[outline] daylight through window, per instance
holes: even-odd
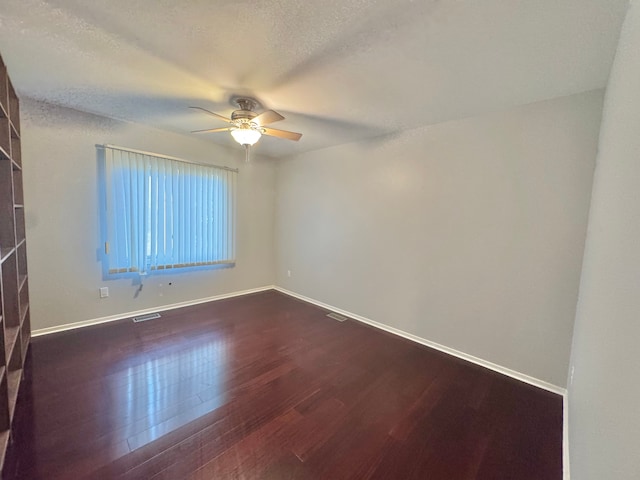
[[[164,156],[110,146],[104,146],[105,160],[106,222],[107,240],[105,249],[111,274],[133,272],[144,274],[154,270],[222,264],[235,264],[235,218],[236,214],[235,197],[238,170],[192,163]]]

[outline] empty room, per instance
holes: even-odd
[[[640,349],[640,30],[640,0],[440,1],[163,1],[1,0],[0,11],[0,463],[3,479],[236,479],[631,480],[640,478]]]

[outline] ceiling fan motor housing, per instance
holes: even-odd
[[[240,109],[242,110],[238,110],[234,111],[231,115],[231,119],[234,121],[239,120],[246,120],[250,121],[258,115],[254,112],[249,110]]]
[[[240,120],[240,121],[245,120],[249,122],[258,115],[254,110],[258,107],[258,102],[252,98],[246,97],[238,97],[233,99],[233,103],[237,104],[240,110],[236,110],[231,114],[231,118],[233,121]]]

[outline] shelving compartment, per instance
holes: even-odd
[[[31,336],[30,313],[28,309],[22,321],[21,332],[21,341],[22,361],[23,365],[25,360],[28,349]]]
[[[29,281],[25,278],[23,283],[20,285],[18,297],[19,296],[20,324],[21,326],[28,312],[29,305],[28,282]]]
[[[10,155],[11,145],[9,102],[9,92],[8,87],[9,81],[7,71],[5,65],[0,58],[0,159],[8,159]]]
[[[25,225],[24,208],[14,208],[15,222],[15,236],[16,234],[15,244],[18,245],[25,240]]]
[[[10,427],[11,420],[9,414],[8,389],[8,384],[6,374],[6,370],[3,366],[0,370],[0,466],[4,462],[4,458],[10,437]]]
[[[4,111],[0,110],[0,160],[5,160],[10,158],[11,147],[11,143],[10,124],[8,117],[5,115]]]
[[[5,340],[5,329],[4,320],[3,303],[2,284],[2,280],[1,269],[0,272],[0,368],[4,368],[6,365]]]
[[[20,326],[16,326],[14,327],[7,327],[5,330],[5,351],[8,356],[7,363],[9,370],[16,370],[20,369],[21,353]]]
[[[27,276],[27,257],[26,242],[22,242],[18,247],[17,267],[18,275],[18,281],[19,291],[28,288],[26,284]]]
[[[2,448],[2,443],[6,448],[6,442],[4,442],[4,434],[10,427],[9,407],[8,400],[8,384],[6,374],[6,368],[1,366],[0,371],[0,449]],[[0,453],[5,453],[0,450]]]
[[[23,206],[23,198],[22,175],[22,171],[14,165],[12,169],[13,181],[14,202],[16,205]]]
[[[5,347],[9,344],[8,336],[9,338],[8,330],[14,327],[19,327],[20,323],[19,308],[19,296],[17,278],[17,265],[15,252],[6,257],[2,265],[2,282],[3,316],[3,322],[5,330]],[[7,350],[7,355],[10,353]]]
[[[22,373],[21,369],[12,370],[9,368],[6,372],[7,382],[9,414],[11,420],[15,411],[15,410]],[[12,356],[14,364],[19,364],[21,361],[21,355],[20,348],[17,348],[14,353],[15,360]]]
[[[14,215],[12,184],[12,165],[10,160],[0,159],[0,258],[4,258],[15,246]]]
[[[16,138],[19,138],[20,130],[19,107],[19,101],[10,79],[7,76],[6,86],[7,84],[7,91],[9,111],[9,117],[14,129]]]
[[[9,113],[8,110],[9,102],[8,97],[9,93],[8,86],[9,82],[8,75],[5,65],[0,57],[0,116],[8,117]]]
[[[15,163],[19,166],[21,166],[21,146],[20,139],[15,131],[11,128],[10,137],[11,157]]]

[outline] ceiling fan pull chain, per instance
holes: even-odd
[[[249,144],[245,144],[245,162],[248,163],[249,163],[250,159],[250,146]]]

